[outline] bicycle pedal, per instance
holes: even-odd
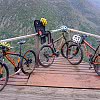
[[[16,73],[19,69],[19,67],[15,67],[14,70]]]
[[[92,63],[90,58],[89,61],[89,66],[90,64],[89,70],[93,68]]]
[[[89,71],[91,68],[93,67],[89,67]]]
[[[20,75],[20,73],[16,73],[16,75]]]
[[[60,54],[58,50],[55,54],[56,54],[56,57],[59,57]]]
[[[20,70],[19,68],[17,72],[15,72],[16,75],[20,75],[21,68]]]
[[[89,70],[93,68],[90,64]]]

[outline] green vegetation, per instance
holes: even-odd
[[[46,28],[48,30],[55,29],[62,25],[65,25],[69,27],[69,28],[80,29],[78,30],[89,32],[95,34],[100,34],[99,32],[100,28],[100,17],[99,19],[100,14],[97,10],[90,5],[92,4],[87,1],[89,0],[0,0],[0,39],[4,39],[28,34],[35,33],[33,21],[36,19],[41,19],[39,18],[44,17],[48,20],[48,24]],[[28,41],[33,42],[32,38]],[[57,34],[54,34],[54,37],[57,37]],[[14,43],[16,43],[15,41]],[[91,38],[90,39],[91,41]]]

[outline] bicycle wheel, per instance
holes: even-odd
[[[93,64],[95,72],[100,76],[100,53],[99,55],[95,57]]]
[[[7,66],[5,65],[7,64],[2,64],[0,61],[0,91],[2,91],[6,85],[8,81],[9,75],[9,71]]]
[[[83,52],[81,48],[81,47],[76,44],[71,44],[73,45],[69,45],[67,51],[67,58],[69,62],[73,65],[77,65],[81,63],[83,58]]]
[[[33,50],[29,50],[24,54],[24,58],[23,56],[21,63],[22,67],[21,69],[24,74],[28,74],[28,75],[32,73],[35,69],[36,63],[36,55],[34,51]]]
[[[65,58],[67,58],[66,52],[67,54],[68,45],[70,45],[74,43],[75,44],[73,41],[68,41],[64,43],[61,48],[61,55]]]
[[[39,62],[40,65],[46,68],[50,66],[54,61],[55,57],[53,50],[49,45],[46,45],[42,46],[39,52],[38,58]]]

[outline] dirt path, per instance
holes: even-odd
[[[31,86],[33,87],[25,86],[13,86],[9,85],[1,92],[0,93],[0,100],[100,100],[100,90],[83,89],[79,89],[63,88],[58,88],[42,87],[35,87]]]

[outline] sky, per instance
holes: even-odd
[[[100,8],[100,0],[88,0],[91,2],[97,7]]]

